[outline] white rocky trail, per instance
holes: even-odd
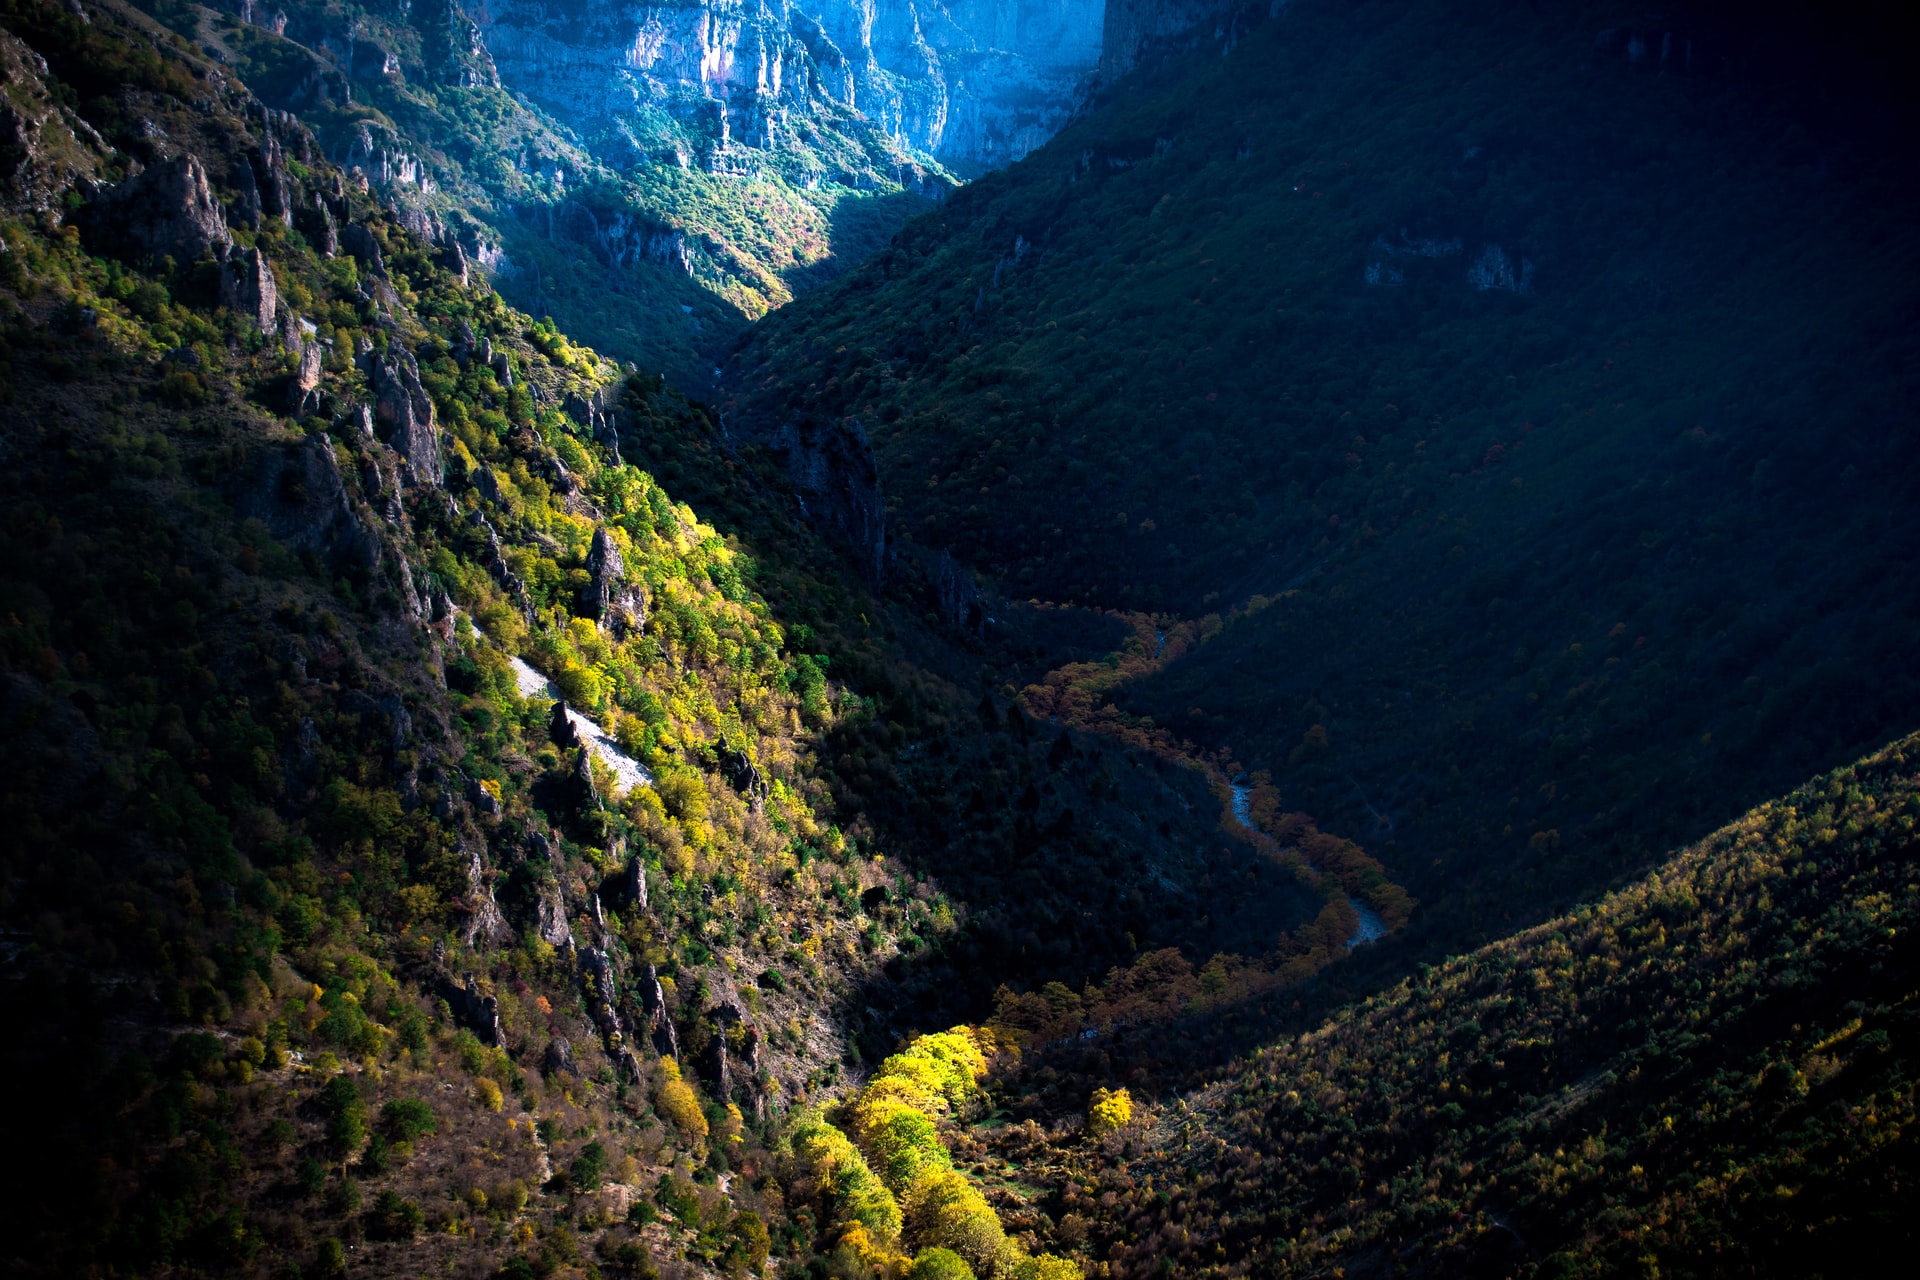
[[[653,777],[646,767],[621,751],[615,741],[600,726],[569,705],[566,709],[567,720],[591,754],[614,772],[617,780],[617,792],[623,794],[638,786],[652,785]],[[516,656],[509,659],[519,693],[523,698],[536,697],[560,700],[560,695],[547,678],[521,658]]]

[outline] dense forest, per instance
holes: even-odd
[[[1530,6],[1466,0],[1343,6],[1302,1],[1238,39],[1147,68],[1023,163],[974,182],[845,279],[768,317],[734,356],[732,421],[856,418],[869,434],[899,536],[973,564],[1007,593],[1194,625],[1190,651],[1107,690],[1111,720],[1223,751],[1272,777],[1286,804],[1369,846],[1424,908],[1413,926],[1442,947],[1490,938],[1645,865],[1669,846],[1910,728],[1920,694],[1907,640],[1912,630],[1916,270],[1912,174],[1889,159],[1905,115],[1818,60],[1828,39],[1810,36],[1797,82],[1715,11],[1678,9],[1658,22],[1624,5]]]
[[[680,165],[626,165],[482,75],[458,5],[240,7],[0,0],[0,1083],[17,1107],[0,1193],[0,1265],[18,1275],[1116,1280],[1133,1275],[1807,1275],[1895,1266],[1913,1242],[1917,740],[1911,663],[1915,239],[1887,68],[1835,35],[1803,67],[1711,5],[1670,17],[1465,0],[1259,6],[1168,44],[1092,95],[1055,141],[921,215],[906,157],[854,115],[748,183]],[[705,236],[692,272],[614,271],[543,220],[591,204]],[[294,93],[339,73],[322,35],[344,22],[396,59],[328,98]],[[722,314],[739,339],[711,403],[687,394],[712,347],[673,324]],[[435,200],[398,199],[355,136],[425,166]],[[886,177],[809,187],[821,163]]]

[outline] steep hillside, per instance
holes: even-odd
[[[714,359],[747,323],[876,249],[905,219],[954,187],[946,167],[972,174],[1023,156],[1063,125],[1099,55],[1098,4],[829,4],[813,13],[792,5],[556,6],[498,3],[465,9],[453,0],[364,7],[314,0],[272,6],[148,0],[144,7],[229,66],[269,105],[299,114],[342,168],[359,170],[421,230],[444,223],[510,299],[623,360],[639,360],[685,390],[706,390]]]
[[[1920,738],[1909,738],[1751,812],[1623,890],[1517,936],[1421,971],[1392,989],[1238,1063],[1209,1088],[1159,1101],[1116,1132],[1041,1146],[1021,1127],[987,1135],[1011,1181],[1046,1184],[1045,1234],[1123,1276],[1165,1274],[1596,1276],[1836,1275],[1899,1265],[1914,1244],[1916,1063],[1920,1063],[1920,1012],[1915,1009],[1916,924],[1920,924]]]
[[[845,1245],[819,1184],[792,1162],[794,1131],[840,1103],[912,1035],[988,1009],[998,984],[1079,983],[1152,947],[1262,953],[1322,910],[1310,881],[1222,844],[1205,779],[1142,754],[1044,732],[992,691],[997,681],[1088,649],[1097,621],[1032,620],[1020,647],[987,647],[913,598],[882,599],[808,519],[787,471],[744,462],[708,411],[509,306],[474,275],[456,234],[425,238],[363,176],[335,167],[312,132],[133,8],[16,2],[0,8],[7,150],[0,258],[0,696],[1,700],[0,1015],[11,1028],[0,1061],[23,1151],[4,1173],[6,1267],[22,1274],[257,1274],[736,1271]],[[976,1259],[1008,1276],[1057,1276],[1015,1243]],[[884,1247],[928,1249],[949,1237],[911,1214]],[[1248,883],[1229,908],[1209,878],[1230,867]],[[961,588],[909,564],[896,581]],[[801,466],[843,482],[831,457]]]
[[[756,106],[749,84],[739,104],[669,77],[659,94],[608,98],[615,72],[562,42],[536,60],[531,40],[508,41],[505,78],[485,43],[518,28],[481,28],[456,4],[362,8],[321,1],[227,9],[168,0],[150,0],[148,10],[222,62],[269,106],[295,113],[312,128],[326,157],[347,171],[359,170],[414,230],[436,237],[444,229],[513,301],[624,360],[640,359],[686,390],[709,385],[712,353],[749,321],[881,244],[905,216],[952,186],[937,164],[801,76],[789,86],[800,100]],[[602,96],[587,99],[562,74],[572,66],[598,79]],[[689,66],[705,66],[694,31],[685,33]],[[516,9],[486,10],[511,23]]]
[[[830,0],[805,6],[789,3],[619,6],[599,0],[559,8],[506,1],[477,10],[477,27],[506,82],[588,134],[621,137],[642,153],[716,127],[721,150],[743,149],[742,162],[770,164],[805,175],[794,140],[817,141],[815,131],[846,127],[827,107],[850,108],[901,148],[964,172],[978,172],[1019,158],[1056,132],[1073,107],[1079,80],[1099,62],[1103,6],[1096,0],[962,0],[949,6],[938,0]]]
[[[1806,79],[1783,83],[1773,41],[1679,12],[1656,24],[1635,8],[1442,0],[1356,6],[1301,1],[1203,51],[1137,73],[1038,154],[970,186],[845,280],[769,318],[729,366],[736,424],[856,418],[868,430],[899,537],[951,553],[1015,594],[1195,620],[1206,641],[1108,695],[1116,722],[1152,725],[1270,772],[1283,804],[1364,841],[1424,906],[1411,927],[1453,940],[1488,936],[1552,900],[1569,901],[1778,788],[1903,730],[1920,710],[1912,653],[1916,454],[1904,426],[1917,386],[1912,176],[1890,160],[1900,115],[1816,74],[1825,29],[1809,38]]]

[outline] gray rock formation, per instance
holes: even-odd
[[[576,759],[573,771],[575,798],[582,811],[598,810],[604,803],[592,774],[592,752],[581,749]]]
[[[158,163],[100,194],[83,218],[85,230],[110,252],[172,256],[177,262],[188,263],[213,254],[215,246],[229,243],[226,220],[213,194],[204,164],[190,152]]]
[[[265,333],[272,334],[275,329],[279,310],[277,285],[270,264],[260,249],[230,250],[222,243],[217,252],[222,259],[219,280],[219,303],[253,322]]]
[[[615,597],[625,573],[624,561],[609,531],[602,525],[595,530],[586,564],[589,581],[581,590],[581,604],[584,611],[604,626],[608,623],[613,610]]]
[[[289,385],[288,412],[295,417],[303,417],[315,411],[319,405],[319,387],[323,373],[325,349],[317,339],[305,342],[300,349],[299,364]]]
[[[677,1037],[655,966],[650,963],[645,966],[639,988],[646,1029],[657,1053],[663,1057],[679,1057]]]
[[[585,132],[622,132],[643,152],[677,144],[647,132],[643,114],[663,111],[722,153],[737,147],[771,150],[792,144],[850,107],[878,125],[896,144],[962,167],[986,167],[1019,158],[1056,132],[1072,109],[1078,81],[1099,62],[1102,0],[704,0],[678,4],[583,0],[559,6],[532,0],[495,0],[474,13],[502,80]]]
[[[649,892],[644,861],[636,854],[630,865],[628,875],[628,889],[637,909],[644,912],[649,910]]]
[[[558,950],[570,950],[573,946],[573,938],[559,890],[557,886],[549,885],[541,890],[537,906],[537,931],[542,939]]]
[[[557,1036],[550,1041],[543,1056],[543,1068],[547,1075],[569,1075],[577,1077],[580,1073],[572,1046],[565,1036]]]
[[[379,356],[371,353],[366,357],[366,373],[375,397],[375,417],[385,426],[388,442],[406,462],[410,478],[417,484],[441,485],[444,477],[434,405],[420,383],[417,363],[411,354],[395,346]]]
[[[499,945],[511,939],[512,931],[499,906],[491,883],[486,874],[479,843],[475,842],[468,847],[468,893],[471,909],[465,933],[465,944],[470,948],[486,945]],[[482,790],[489,800],[493,798]]]
[[[872,448],[859,421],[850,418],[824,425],[812,419],[792,421],[778,429],[770,442],[774,451],[783,455],[807,517],[847,545],[866,578],[877,588],[883,584],[886,552],[884,500]]]

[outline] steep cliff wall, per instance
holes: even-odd
[[[1052,135],[1071,111],[1077,82],[1099,62],[1103,0],[772,0],[693,0],[679,4],[623,3],[619,0],[494,0],[473,7],[473,16],[504,81],[605,145],[625,142],[651,159],[681,136],[722,153],[739,146],[777,153],[804,148],[843,111],[856,111],[878,125],[893,142],[967,171],[1016,159]]]
[[[1238,6],[1238,0],[1109,0],[1105,3],[1099,73],[1103,80],[1114,79],[1134,67],[1146,47],[1183,35],[1207,22],[1222,23]],[[1271,0],[1271,11],[1278,11],[1287,0]]]

